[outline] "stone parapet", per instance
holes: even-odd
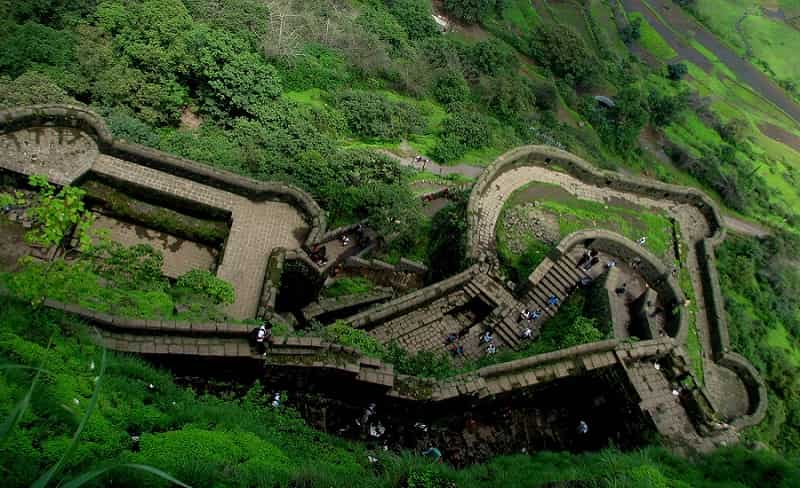
[[[311,229],[305,241],[307,247],[317,242],[325,232],[327,221],[325,213],[310,195],[296,187],[283,183],[258,181],[165,153],[120,139],[115,139],[105,123],[98,115],[82,107],[66,105],[37,105],[10,109],[0,111],[0,134],[11,132],[26,128],[40,126],[61,126],[79,129],[94,138],[101,152],[122,159],[244,196],[254,201],[269,200],[285,201],[303,210]]]

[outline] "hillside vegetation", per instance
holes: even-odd
[[[0,304],[0,353],[5,363],[47,369],[41,372],[4,366],[0,379],[2,411],[20,414],[0,435],[2,478],[10,486],[29,485],[68,452],[54,479],[71,479],[96,467],[114,467],[95,483],[140,486],[167,484],[156,475],[117,463],[152,465],[194,486],[527,486],[576,480],[575,486],[800,486],[796,457],[800,452],[800,328],[798,258],[800,223],[800,148],[786,141],[800,136],[799,124],[744,83],[711,52],[689,39],[684,41],[703,56],[695,65],[648,21],[610,0],[539,0],[100,0],[0,0],[0,107],[39,103],[78,103],[101,113],[116,136],[258,179],[288,181],[310,192],[329,214],[331,228],[365,219],[381,234],[396,237],[387,254],[427,261],[436,281],[464,268],[465,195],[432,218],[426,217],[410,185],[418,176],[385,153],[426,156],[441,164],[486,165],[508,149],[523,144],[549,144],[572,151],[596,165],[707,190],[729,213],[773,225],[775,236],[763,241],[738,236],[722,245],[719,265],[734,346],[752,361],[770,386],[768,420],[745,435],[766,445],[766,450],[724,449],[709,457],[677,458],[656,447],[632,454],[611,450],[590,454],[543,453],[505,457],[459,471],[407,454],[374,453],[380,462],[369,463],[366,448],[310,429],[291,409],[270,407],[256,384],[247,395],[202,396],[175,385],[169,374],[129,356],[109,354],[105,373],[99,374],[103,354],[88,340],[92,331],[69,317],[4,299]],[[796,24],[765,17],[735,0],[697,0],[696,8],[715,32],[796,94]],[[187,298],[159,281],[150,295],[122,287],[96,309],[107,310],[132,301],[131,315],[149,317],[147,305],[169,317],[173,302]],[[88,269],[56,284],[14,277],[20,290],[35,284],[76,300],[94,300],[93,290],[69,288],[78,282],[96,282],[103,273]],[[74,449],[69,444],[98,387],[97,402]],[[435,8],[452,22],[452,31],[442,34],[431,16]],[[544,251],[539,247],[512,266],[525,271]],[[778,1],[785,13],[798,12],[795,1]],[[598,105],[595,94],[613,98],[614,107]],[[580,208],[552,208],[583,219]],[[769,126],[785,135],[783,142],[767,134]]]

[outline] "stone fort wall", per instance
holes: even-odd
[[[74,128],[82,131],[94,139],[100,151],[105,154],[168,173],[243,196],[255,201],[269,200],[286,202],[302,210],[310,226],[310,231],[305,241],[306,247],[316,243],[325,233],[327,222],[324,212],[309,194],[291,185],[277,182],[262,182],[241,176],[120,139],[115,139],[105,123],[98,115],[81,107],[65,105],[39,105],[11,109],[0,111],[0,134],[38,126],[56,126]]]
[[[480,213],[478,209],[480,200],[497,177],[508,171],[525,166],[554,166],[587,183],[615,190],[692,205],[702,213],[709,224],[711,235],[698,243],[698,256],[700,264],[710,328],[714,358],[717,363],[734,371],[738,374],[747,388],[750,399],[751,411],[736,421],[737,427],[744,427],[758,424],[766,416],[767,398],[765,384],[753,366],[739,355],[731,352],[723,299],[719,284],[714,248],[725,239],[725,230],[721,213],[712,199],[699,190],[626,175],[616,172],[599,169],[571,153],[549,146],[523,146],[511,150],[499,157],[482,173],[474,187],[468,203],[468,216],[467,255],[471,260],[480,261],[487,250],[480,248],[478,234]],[[683,310],[674,326],[679,338],[685,338],[687,331],[687,318]],[[612,240],[602,238],[594,245],[609,246],[606,251],[616,247],[616,252],[625,252],[629,246],[622,246]],[[663,281],[666,285],[657,292],[673,293],[676,298],[681,297],[680,288],[669,284],[668,279]],[[664,277],[659,268],[650,263],[643,272],[656,278]]]

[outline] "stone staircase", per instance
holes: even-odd
[[[590,277],[588,273],[577,266],[577,262],[570,256],[565,254],[559,260],[554,262],[542,277],[522,296],[521,301],[526,309],[533,311],[541,309],[542,315],[535,323],[536,327],[534,333],[536,334],[546,320],[554,315],[581,279],[585,277]],[[515,322],[520,311],[513,312],[506,315],[513,322],[514,328],[513,340],[508,344],[517,349],[524,340],[520,338],[517,332],[523,327]],[[559,300],[558,305],[548,306],[548,300],[551,295],[555,295]]]

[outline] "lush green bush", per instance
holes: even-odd
[[[6,108],[22,105],[65,103],[72,104],[78,103],[71,97],[47,75],[33,71],[28,71],[13,80],[7,77],[0,76],[0,107]]]
[[[471,149],[481,148],[490,144],[492,130],[489,119],[485,116],[477,112],[463,110],[452,114],[443,122],[438,144],[433,148],[432,157],[440,161],[447,162],[455,160],[462,156]]]
[[[431,3],[427,0],[390,0],[389,7],[391,13],[404,28],[409,38],[413,40],[421,39],[433,36],[439,34],[438,26],[432,18],[432,14]]]
[[[443,0],[444,9],[459,19],[467,23],[476,23],[494,12],[498,4],[498,0]]]
[[[344,114],[350,129],[354,135],[371,138],[377,138],[391,140],[396,140],[407,135],[421,131],[425,126],[425,120],[422,113],[415,107],[407,103],[391,101],[378,93],[353,90],[347,90],[336,94],[331,101]]]
[[[491,76],[506,75],[511,75],[516,72],[519,62],[515,52],[508,44],[496,39],[485,40],[474,44],[465,49],[463,53],[464,62],[476,76],[485,75]]]
[[[564,24],[546,24],[536,28],[531,35],[529,47],[532,56],[547,67],[556,75],[565,79],[569,83],[584,86],[589,85],[598,78],[600,62],[585,43],[584,39],[570,27]]]
[[[461,104],[467,102],[470,96],[470,92],[469,87],[461,72],[453,69],[444,69],[435,77],[432,92],[435,99],[444,105]]]
[[[365,331],[353,328],[343,321],[336,321],[333,324],[326,326],[323,332],[323,336],[326,340],[346,346],[356,348],[364,355],[381,358],[385,353],[385,347],[373,337],[369,336]]]
[[[232,304],[235,300],[235,291],[232,285],[205,270],[194,269],[179,277],[176,283],[177,287],[186,289],[207,297],[212,300],[215,304],[223,304],[227,305]]]

